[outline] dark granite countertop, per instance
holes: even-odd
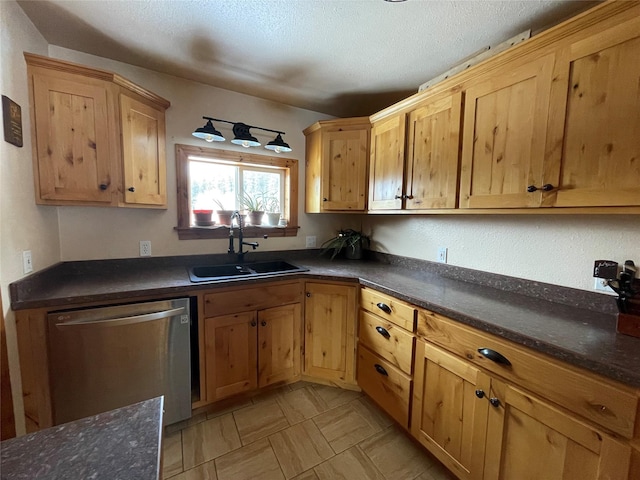
[[[159,480],[160,474],[163,397],[159,397],[89,417],[2,442],[0,446],[1,454],[1,479],[6,480],[22,479],[29,480],[43,479],[52,480],[87,479],[132,480]]]
[[[308,272],[277,277],[352,281],[371,287],[489,333],[497,335],[569,363],[634,387],[640,387],[640,339],[616,333],[615,300],[606,295],[413,259],[373,253],[374,259],[366,261],[330,261],[308,251],[265,252],[252,258],[262,260],[282,258],[309,268]],[[12,308],[68,307],[85,303],[106,302],[152,296],[170,297],[237,284],[257,284],[270,280],[252,279],[218,283],[191,283],[186,266],[229,261],[226,255],[199,256],[62,263],[11,285]]]

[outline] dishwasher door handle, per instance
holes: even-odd
[[[169,317],[171,317],[184,312],[184,307],[177,308],[156,312],[138,315],[108,319],[94,320],[73,320],[68,322],[58,323],[55,324],[57,328],[62,329],[83,327],[92,328],[108,327],[126,325],[153,321]]]

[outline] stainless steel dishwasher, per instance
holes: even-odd
[[[49,347],[53,418],[56,425],[117,408],[164,394],[164,425],[172,424],[191,416],[190,327],[189,299],[168,300],[80,310],[54,312],[48,315]]]

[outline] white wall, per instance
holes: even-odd
[[[77,260],[132,257],[139,256],[139,240],[151,240],[153,256],[161,256],[227,252],[227,240],[179,240],[174,228],[177,223],[176,194],[175,149],[177,143],[244,151],[244,149],[229,142],[209,144],[195,138],[191,134],[195,128],[202,126],[205,122],[201,117],[205,115],[286,131],[285,139],[294,151],[283,156],[299,159],[299,205],[304,209],[304,160],[305,144],[302,130],[316,121],[331,118],[326,115],[288,106],[178,78],[115,61],[51,45],[48,53],[52,57],[114,71],[169,100],[172,104],[166,113],[167,143],[167,157],[168,211],[138,209],[70,207],[59,208],[62,261]],[[341,226],[342,220],[335,216],[312,216],[299,212],[300,230],[297,237],[261,239],[259,250],[284,250],[305,248],[305,237],[312,234],[322,239]],[[226,137],[230,137],[230,125],[215,124]],[[256,154],[272,154],[260,146],[249,151]],[[258,139],[268,142],[274,136],[265,136]]]
[[[1,21],[0,36],[0,92],[21,106],[24,147],[19,148],[4,141],[4,135],[0,141],[0,286],[6,327],[10,373],[18,434],[24,432],[23,412],[15,330],[15,319],[10,307],[7,284],[23,277],[22,268],[22,250],[31,250],[33,254],[33,266],[36,271],[59,261],[60,251],[57,211],[57,207],[39,207],[35,205],[31,145],[29,102],[24,51],[47,55],[47,43],[15,2],[0,1],[0,17]]]
[[[621,263],[630,258],[640,265],[640,215],[564,215],[522,215],[416,216],[369,216],[362,219],[365,232],[371,231],[375,241],[373,248],[378,251],[435,261],[438,247],[448,247],[448,263],[458,266],[586,290],[592,290],[594,281],[592,275],[594,259],[610,259]]]

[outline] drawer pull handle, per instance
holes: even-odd
[[[377,372],[382,375],[387,376],[388,376],[388,374],[384,367],[378,364],[375,364],[374,366]]]
[[[379,302],[378,304],[377,302],[377,307],[387,314],[391,314],[392,312],[391,308],[387,305],[385,303]]]
[[[477,350],[483,356],[496,363],[508,366],[511,366],[511,362],[508,359],[498,352],[487,348],[481,348]]]
[[[381,326],[375,326],[376,330],[379,334],[388,339],[390,338],[390,334],[389,333],[386,329]]]
[[[484,398],[485,394],[484,390],[478,389],[475,391],[475,395],[479,398],[481,399]]]
[[[493,397],[489,399],[490,404],[494,407],[496,407],[496,408],[500,406],[500,400],[497,398]]]

